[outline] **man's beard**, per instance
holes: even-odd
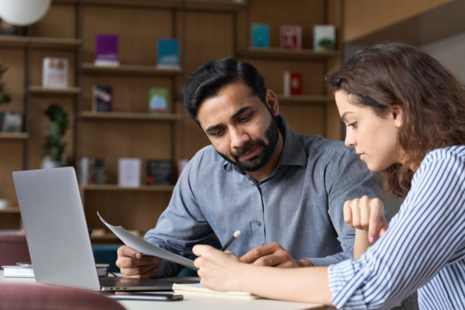
[[[236,149],[235,154],[232,154],[233,160],[232,160],[223,154],[219,152],[217,153],[229,162],[235,165],[243,171],[252,172],[258,171],[264,167],[270,160],[273,154],[277,144],[279,136],[279,130],[277,122],[273,116],[270,124],[265,133],[265,136],[268,141],[268,145],[260,138],[253,141],[249,141],[240,148]],[[260,147],[260,145],[263,149],[261,153],[255,156],[244,161],[240,161],[239,157],[247,153],[251,150],[256,146]]]

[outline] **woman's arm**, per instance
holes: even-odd
[[[291,268],[293,269],[267,267],[257,266],[241,263],[237,257],[231,253],[225,253],[205,245],[196,245],[193,250],[194,254],[200,257],[195,260],[195,265],[199,270],[202,285],[208,288],[219,291],[241,291],[250,292],[256,295],[272,299],[325,304],[326,305],[332,306],[331,299],[332,296],[329,287],[328,280],[327,267]]]

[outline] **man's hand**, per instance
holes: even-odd
[[[158,271],[158,267],[162,261],[160,258],[153,256],[144,256],[139,252],[127,246],[122,246],[117,250],[118,258],[116,264],[120,269],[122,274],[126,277],[131,278],[149,278],[153,276]]]
[[[240,260],[244,263],[262,266],[269,266],[283,268],[290,268],[303,267],[314,266],[311,262],[305,259],[299,260],[294,260],[290,255],[280,244],[276,243],[270,243],[254,248],[242,256]]]
[[[343,209],[344,213],[344,220],[349,226],[360,230],[364,230],[368,232],[368,238],[371,243],[374,243],[378,238],[382,237],[387,230],[389,225],[384,215],[384,206],[381,200],[377,198],[372,199],[367,196],[363,196],[362,198],[349,201],[345,201]]]

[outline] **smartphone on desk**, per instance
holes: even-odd
[[[118,300],[131,300],[152,301],[176,301],[183,300],[183,295],[165,294],[158,294],[138,293],[122,292],[118,292],[114,294],[107,295],[105,296]]]

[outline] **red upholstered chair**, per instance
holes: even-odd
[[[14,265],[18,262],[31,262],[29,251],[27,245],[26,236],[22,234],[0,234],[0,270],[2,265]]]
[[[40,285],[35,285],[11,283],[0,283],[0,309],[5,310],[85,310],[124,310],[125,308],[116,301],[109,298],[96,292],[64,287]]]

